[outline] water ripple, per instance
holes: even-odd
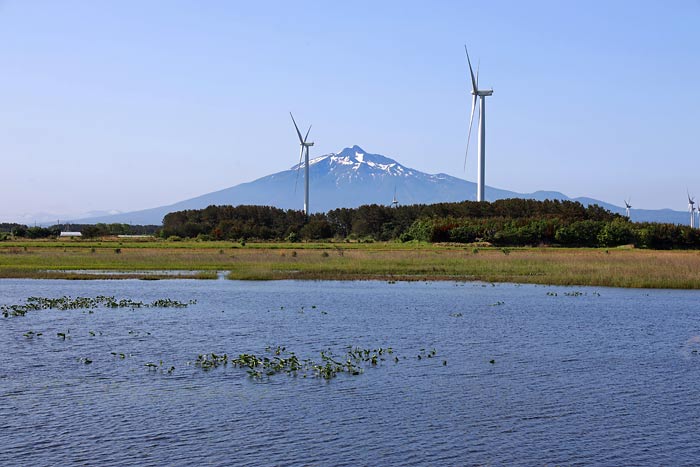
[[[596,289],[602,294],[565,297],[568,288],[523,286],[459,287],[445,283],[240,282],[224,281],[92,281],[88,282],[0,280],[2,303],[19,303],[29,295],[76,296],[116,295],[144,301],[166,297],[199,301],[194,307],[176,310],[41,311],[0,322],[0,465],[170,465],[391,466],[454,465],[695,465],[700,457],[700,444],[694,435],[700,415],[700,341],[696,317],[697,292]],[[243,371],[229,366],[205,372],[192,365],[198,353],[258,353],[277,344],[308,358],[327,348],[341,355],[348,346],[393,347],[400,362],[390,359],[356,377],[341,375],[331,381],[282,375],[259,381],[250,380]],[[176,367],[172,374],[144,367],[163,360],[163,368]],[[421,348],[437,350],[436,358],[417,358]],[[22,335],[30,329],[44,334],[31,340]],[[55,335],[68,329],[71,337],[63,341]]]

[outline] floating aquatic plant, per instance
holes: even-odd
[[[23,316],[28,312],[49,309],[57,309],[62,311],[76,309],[93,309],[101,307],[110,308],[147,308],[151,307],[158,308],[184,308],[190,305],[196,304],[196,300],[191,300],[187,302],[183,302],[167,298],[156,300],[150,303],[146,303],[129,299],[117,299],[112,296],[100,296],[94,297],[79,297],[73,298],[69,296],[65,296],[57,298],[35,297],[29,297],[24,304],[8,305],[4,305],[0,306],[0,311],[4,317],[12,317]]]
[[[118,353],[113,351],[111,352],[110,352],[113,356],[118,357],[121,359],[125,359],[127,357],[127,354],[123,353]],[[128,356],[131,356],[130,353]]]
[[[329,380],[343,373],[356,376],[362,374],[366,367],[376,367],[386,360],[387,355],[393,354],[393,348],[372,348],[349,347],[344,355],[336,355],[330,350],[320,351],[320,360],[308,359],[301,359],[293,352],[288,352],[284,346],[269,347],[265,349],[266,354],[258,355],[244,352],[236,357],[229,358],[226,354],[200,354],[195,361],[195,365],[205,370],[209,370],[221,366],[231,365],[238,368],[245,369],[248,375],[255,379],[273,376],[280,373],[306,378],[310,376]],[[394,357],[396,363],[399,357]]]
[[[418,360],[422,360],[424,358],[432,358],[436,356],[437,354],[437,350],[433,348],[429,352],[425,350],[427,349],[422,348],[417,356]]]
[[[173,373],[176,367],[171,366],[166,370],[161,359],[158,364],[152,362],[148,362],[143,365],[151,372],[158,372],[158,371],[162,374],[167,374],[169,375]]]
[[[209,354],[199,354],[194,364],[206,370],[217,367],[220,365],[224,365],[224,366],[228,364],[228,358],[227,354],[220,355],[213,353]]]

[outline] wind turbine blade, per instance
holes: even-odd
[[[303,140],[304,143],[306,143],[310,130],[312,126],[310,125],[309,129],[308,129],[306,134]]]
[[[480,60],[479,60],[477,65],[476,82],[476,87],[478,91],[479,74],[480,64]]]
[[[471,132],[472,128],[474,115],[476,107],[477,99],[477,95],[474,95],[472,100],[472,104],[469,125],[468,137],[467,144],[465,153],[464,168],[465,172],[466,170],[466,165],[468,153],[468,148],[469,148]]]
[[[292,119],[297,133],[301,144],[302,143],[305,141],[302,138],[301,134],[295,121],[291,112],[290,111],[290,115]]]
[[[302,144],[301,149],[299,163],[297,167],[296,175],[295,180],[295,184],[294,193],[296,193],[297,183],[298,185],[299,172],[300,170],[303,157],[304,146]]]
[[[473,92],[476,93],[478,89],[477,82],[475,78],[470,60],[467,49],[466,44],[465,47],[465,51],[467,56],[470,72],[473,89]]]

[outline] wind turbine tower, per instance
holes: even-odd
[[[398,201],[396,194],[396,187],[395,187],[393,199],[391,205],[394,208],[398,207],[399,202]]]
[[[630,218],[630,211],[632,207],[629,200],[625,200],[626,214],[626,216],[629,220]]]
[[[485,105],[485,97],[493,95],[493,89],[487,90],[480,90],[478,87],[478,79],[479,71],[477,67],[477,73],[475,78],[466,45],[465,50],[467,57],[470,73],[472,88],[472,103],[466,152],[465,157],[465,167],[467,157],[474,114],[476,109],[477,99],[479,99],[478,140],[477,147],[478,156],[477,169],[477,201],[484,201],[485,179],[485,116],[486,112]]]
[[[301,148],[299,165],[297,168],[297,174],[301,164],[302,158],[304,158],[304,165],[305,169],[304,172],[305,186],[304,209],[304,213],[308,218],[309,212],[309,147],[313,146],[314,142],[306,142],[311,128],[311,125],[303,138],[295,121],[291,112],[290,115],[294,124],[300,143]]]
[[[694,223],[695,215],[695,203],[694,198],[692,198],[688,193],[688,207],[690,214],[690,227],[693,228],[695,227],[695,221]]]

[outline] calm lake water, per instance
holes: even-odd
[[[321,466],[460,465],[699,465],[700,449],[700,292],[448,283],[324,282],[258,282],[171,280],[77,281],[1,280],[0,304],[19,304],[30,296],[112,296],[147,302],[162,298],[198,301],[187,308],[110,309],[30,312],[24,317],[0,318],[0,465],[194,465],[317,465]],[[329,349],[342,356],[348,346],[393,348],[399,362],[389,359],[357,376],[342,373],[332,380],[279,374],[257,380],[231,365],[206,371],[193,364],[200,353],[265,353],[266,347],[280,345],[302,357],[318,359],[320,350]],[[171,374],[143,365],[163,360],[163,368],[176,367]],[[29,330],[44,333],[39,337],[24,337]],[[434,348],[436,357],[425,357]]]

